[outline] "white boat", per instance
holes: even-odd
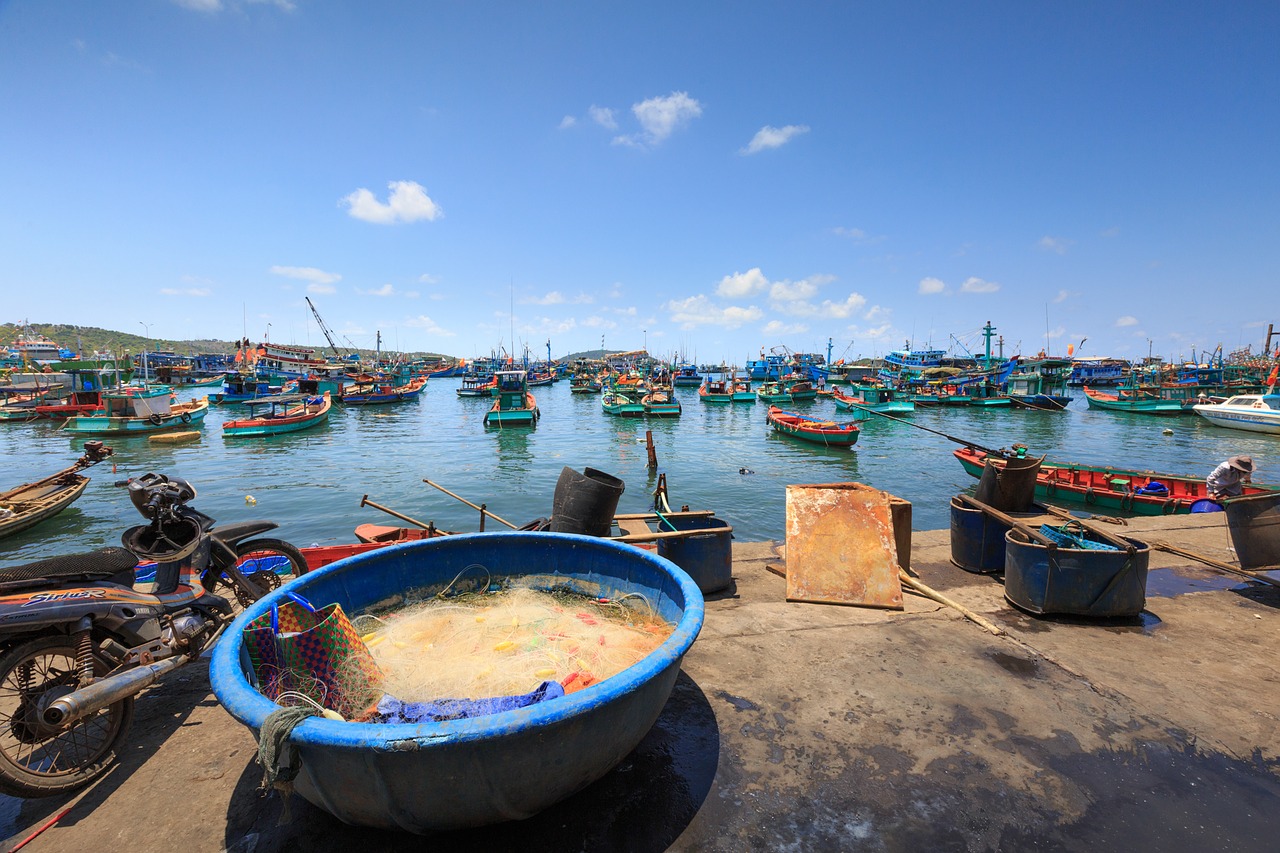
[[[1194,406],[1195,412],[1215,425],[1236,429],[1274,434],[1280,434],[1280,393],[1242,395],[1234,396],[1221,403],[1198,404]]]

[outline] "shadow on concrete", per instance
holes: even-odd
[[[52,797],[26,800],[0,795],[0,835],[16,843],[35,827],[79,797],[73,808],[58,821],[58,826],[71,826],[86,818],[153,756],[163,743],[179,729],[185,726],[193,711],[199,706],[214,706],[217,702],[209,695],[207,660],[199,659],[164,680],[163,689],[154,689],[137,698],[132,725],[117,748],[117,762],[89,788]]]
[[[329,850],[420,850],[427,843],[433,851],[474,850],[534,853],[541,851],[602,850],[660,851],[668,849],[699,812],[715,778],[720,752],[720,736],[714,712],[700,687],[682,671],[670,697],[654,726],[632,753],[601,779],[571,797],[526,820],[433,835],[429,842],[413,834],[349,826],[295,795],[290,801],[291,821],[278,826],[282,805],[279,795],[263,796],[258,790],[263,771],[256,761],[249,762],[237,783],[228,806],[226,846],[230,852],[267,853],[284,850],[324,851]]]

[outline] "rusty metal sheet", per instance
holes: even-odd
[[[835,483],[808,485],[788,485],[786,493],[786,540],[787,600],[902,609],[903,605],[890,494],[856,483]]]

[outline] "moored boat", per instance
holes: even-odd
[[[281,395],[256,399],[245,403],[250,409],[249,417],[223,422],[223,434],[227,437],[248,437],[280,434],[298,431],[317,426],[326,421],[331,408],[331,395],[326,391],[321,397],[305,395]]]
[[[1198,404],[1194,406],[1194,412],[1217,426],[1253,432],[1280,434],[1280,394],[1268,393],[1266,394],[1242,395],[1231,397],[1221,403]]]
[[[601,399],[602,409],[605,413],[616,416],[629,417],[636,417],[643,416],[645,412],[644,406],[639,402],[619,391],[611,389],[605,392]]]
[[[1035,497],[1049,502],[1068,501],[1140,515],[1184,514],[1190,512],[1193,504],[1209,497],[1205,478],[1112,467],[1050,462],[1041,462],[1035,488]],[[999,468],[1004,464],[1004,457],[990,455],[985,451],[969,446],[954,451],[954,455],[969,475],[980,478],[988,458]],[[1280,487],[1248,483],[1244,488],[1244,496],[1274,493],[1280,494]]]
[[[0,494],[0,538],[25,530],[60,512],[80,497],[89,483],[89,478],[77,473],[112,455],[113,451],[98,441],[91,441],[84,444],[85,453],[72,466],[40,480],[18,486]]]
[[[428,380],[424,377],[417,377],[402,385],[398,385],[379,377],[365,374],[357,377],[352,384],[344,386],[340,399],[345,405],[374,405],[417,400]]]
[[[839,423],[804,416],[797,413],[787,412],[774,405],[768,408],[767,421],[775,431],[807,441],[828,446],[850,446],[857,442],[860,431],[859,425],[852,422]]]
[[[659,417],[679,417],[682,412],[681,405],[670,388],[653,388],[640,399],[645,415]]]
[[[1071,363],[1068,359],[1058,359],[1046,357],[1022,361],[1008,378],[1006,395],[1013,406],[1019,408],[1064,411],[1072,398],[1067,389],[1067,384]]]
[[[110,435],[144,434],[184,428],[201,423],[208,412],[209,400],[205,397],[179,403],[174,401],[171,387],[163,385],[128,385],[101,392],[101,407],[91,412],[68,417],[61,428],[70,432],[85,434]]]
[[[484,416],[484,425],[500,427],[535,425],[540,415],[534,395],[528,392],[528,374],[524,371],[501,371],[493,375],[496,382],[495,398],[492,407]]]
[[[1117,389],[1116,393],[1103,392],[1086,386],[1082,389],[1090,407],[1102,410],[1155,415],[1176,415],[1191,411],[1185,407],[1179,399],[1164,399],[1146,392]]]
[[[468,374],[463,376],[462,385],[455,391],[459,397],[492,397],[497,384],[492,374]]]
[[[832,395],[832,399],[838,409],[849,411],[869,411],[892,415],[912,414],[915,409],[915,403],[910,400],[899,399],[893,389],[877,386],[854,386],[854,393],[850,395],[837,390]]]

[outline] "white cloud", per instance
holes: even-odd
[[[577,121],[575,117],[571,115],[565,115],[561,120],[558,126],[558,129],[563,130],[570,128],[576,125]]]
[[[220,0],[172,0],[176,5],[194,11],[209,13],[221,11],[223,7]]]
[[[593,104],[588,109],[588,116],[597,124],[609,130],[616,130],[618,126],[615,116],[615,112],[612,108],[600,107]]]
[[[866,304],[866,298],[857,292],[852,292],[843,302],[824,301],[820,310],[820,314],[838,319],[843,319],[858,313]]]
[[[1056,339],[1064,337],[1066,333],[1065,326],[1059,326],[1046,332],[1046,337],[1050,339]]]
[[[309,293],[322,294],[332,294],[336,292],[334,285],[314,282],[307,285],[307,290]]]
[[[1062,238],[1054,237],[1047,235],[1039,239],[1037,244],[1040,249],[1053,252],[1062,255],[1066,254],[1068,248],[1073,241]]]
[[[427,273],[425,273],[419,276],[418,281],[423,284],[434,285],[440,283],[441,279],[437,276]]]
[[[1055,304],[1059,304],[1065,301],[1073,295],[1070,291],[1063,289],[1058,291],[1057,295],[1053,298],[1052,302]]]
[[[1115,327],[1128,327],[1137,325],[1139,321],[1134,317],[1130,315],[1126,315],[1118,318],[1115,322]]]
[[[918,294],[929,295],[944,293],[946,289],[945,283],[939,279],[934,277],[926,277],[919,282],[918,289]]]
[[[582,326],[589,328],[613,329],[619,327],[616,322],[598,315],[592,315],[582,320]]]
[[[432,221],[443,216],[443,211],[426,193],[426,189],[414,181],[393,181],[388,184],[390,192],[387,203],[381,203],[369,189],[360,188],[343,198],[340,202],[349,208],[349,215],[360,220],[377,224],[387,224],[404,223],[422,220]]]
[[[386,282],[382,287],[371,290],[363,290],[357,289],[357,292],[363,295],[367,295],[381,297],[389,297],[397,294],[392,284]]]
[[[311,267],[278,266],[270,267],[270,272],[276,275],[308,281],[317,284],[331,284],[341,280],[342,276],[335,273],[331,273]],[[333,292],[332,289],[323,292]]]
[[[565,300],[564,296],[558,291],[552,291],[541,297],[527,297],[520,300],[521,304],[552,305],[564,304]]]
[[[769,297],[772,301],[786,303],[807,300],[816,295],[818,291],[818,285],[811,281],[804,279],[795,282],[787,281],[774,282],[769,288]]]
[[[685,126],[702,114],[702,106],[697,100],[690,97],[687,92],[674,92],[669,96],[651,98],[633,105],[631,109],[642,129],[639,134],[615,137],[614,143],[634,146],[657,145],[664,141],[677,130]]]
[[[769,286],[769,281],[757,266],[744,273],[736,272],[732,275],[724,277],[717,287],[716,292],[719,296],[730,299],[747,297],[762,292]]]
[[[745,148],[741,149],[740,153],[744,155],[752,155],[765,150],[778,148],[786,144],[794,138],[808,132],[810,128],[805,125],[788,125],[780,128],[767,126],[760,129]]]
[[[670,312],[672,321],[680,324],[682,329],[690,330],[702,325],[715,325],[733,329],[762,318],[763,312],[754,306],[744,308],[737,306],[720,307],[715,305],[704,295],[697,295],[684,300],[672,300],[666,304],[665,309]]]
[[[159,293],[163,295],[170,296],[207,297],[211,292],[209,288],[201,288],[194,287],[185,289],[171,288],[160,288]]]
[[[771,336],[801,334],[808,332],[809,328],[807,325],[799,323],[793,324],[788,324],[778,320],[772,320],[766,324],[761,330],[763,334]]]
[[[432,334],[436,334],[448,337],[452,337],[456,334],[441,327],[427,315],[419,315],[402,322],[407,326],[415,328],[421,328]]]
[[[975,277],[970,277],[961,285],[961,293],[970,293],[981,294],[994,293],[1000,290],[1000,284],[991,282]]]

